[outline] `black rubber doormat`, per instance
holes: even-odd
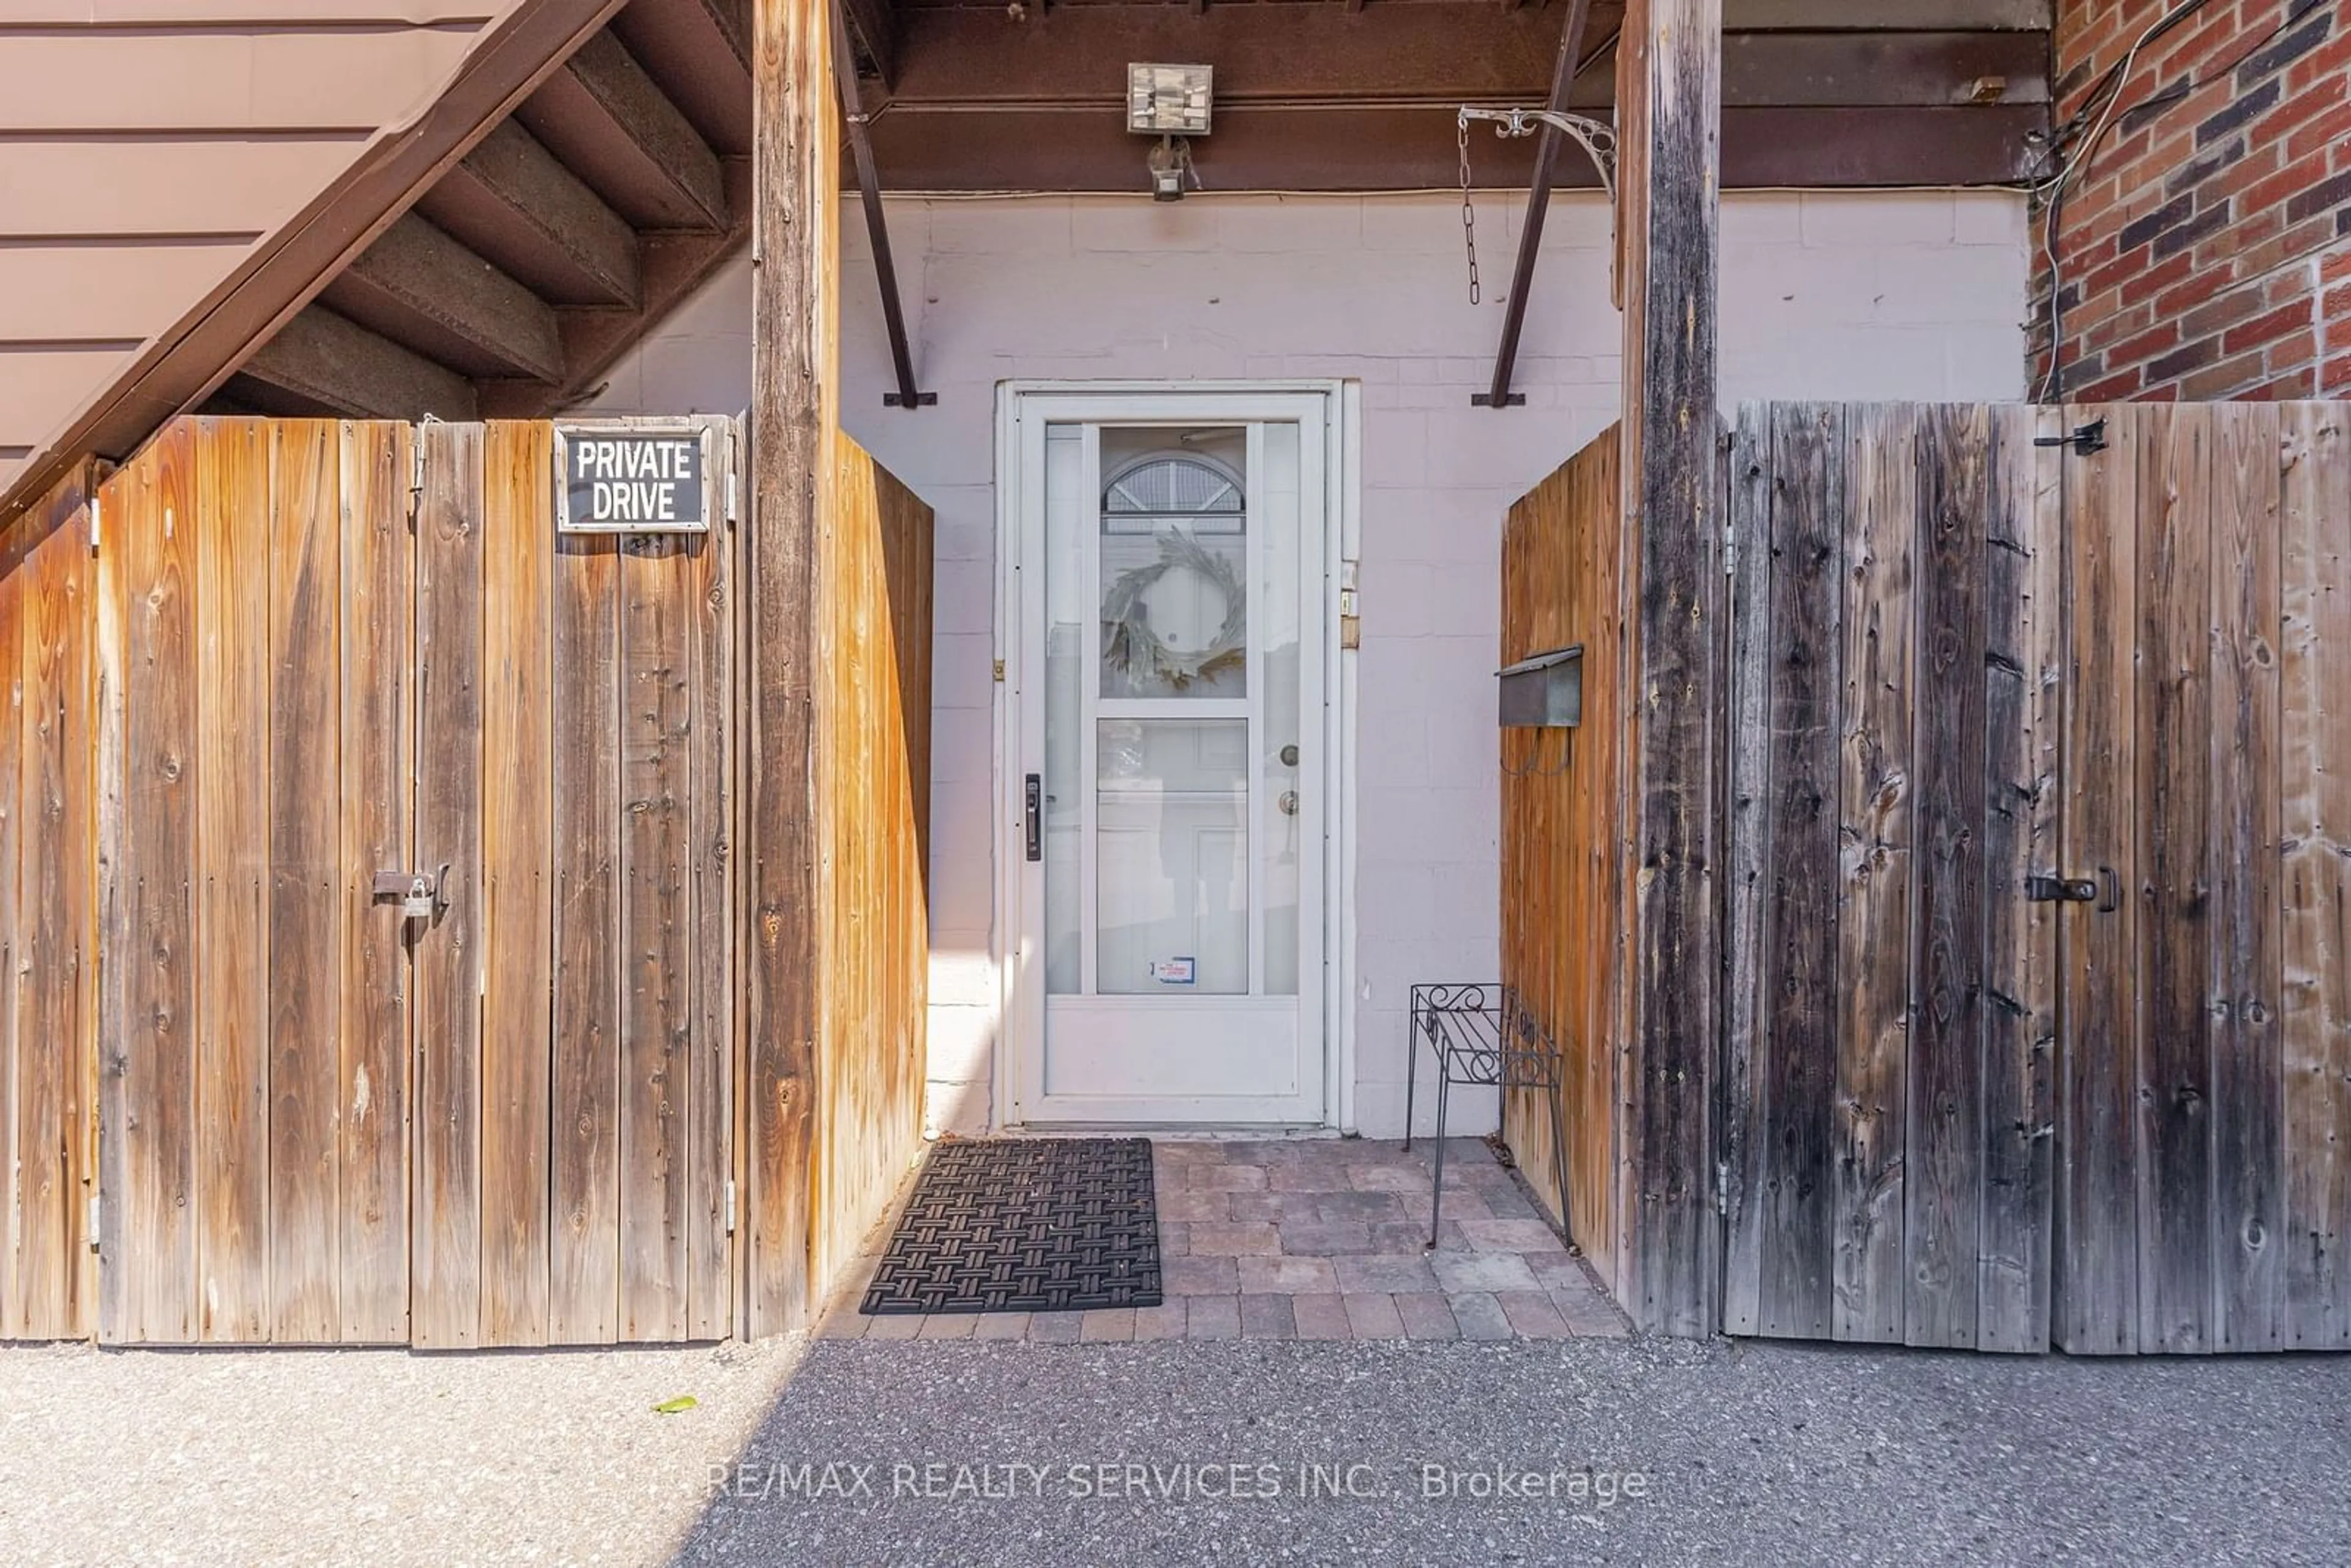
[[[970,1312],[1057,1311],[1160,1305],[1162,1290],[1151,1143],[1144,1138],[959,1141],[937,1145],[876,1270],[860,1310],[869,1315]]]

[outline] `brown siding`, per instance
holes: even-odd
[[[0,495],[141,350],[204,304],[269,231],[294,216],[376,136],[429,103],[485,26],[512,7],[514,0],[227,0],[182,5],[157,0],[61,0],[12,8],[0,28],[0,135],[10,146],[0,164]]]

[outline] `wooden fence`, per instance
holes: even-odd
[[[2059,455],[2032,444],[2041,423],[2033,410],[1773,404],[1741,409],[1729,461],[1735,607],[1729,797],[1725,1329],[1733,1333],[2023,1350],[2047,1343],[2050,1071],[2054,997],[2053,921],[2023,898],[2023,879],[2056,854],[2053,693],[2058,632],[2053,519],[2042,515]]]
[[[746,768],[742,530],[724,517],[706,535],[555,536],[550,425],[179,420],[88,502],[77,483],[0,544],[0,677],[12,745],[0,794],[0,1125],[19,1176],[7,1189],[0,1335],[132,1343],[407,1343],[424,1347],[707,1339],[743,1332],[747,1249],[786,1249],[798,1275],[868,1226],[917,1149],[924,1055],[931,514],[843,437],[821,493],[826,562],[814,577],[831,680],[814,756],[784,759],[828,811],[829,933],[804,986],[830,999],[804,1145],[778,1139],[786,1107],[746,1103],[743,950]],[[740,1185],[752,1177],[801,1193],[803,1224],[737,1245]],[[415,920],[373,888],[384,870],[433,875],[437,908]]]
[[[2069,424],[2103,417],[2105,449],[2065,460],[2065,599],[2070,608],[2063,836],[2068,871],[2102,879],[2112,867],[2123,893],[2110,915],[2068,905],[2063,1004],[2068,1050],[2060,1092],[2056,1340],[2074,1352],[2198,1352],[2351,1348],[2351,403],[2069,409]]]
[[[1574,643],[1583,647],[1582,724],[1573,730],[1505,730],[1502,736],[1501,921],[1503,977],[1560,1048],[1573,1234],[1604,1278],[1614,1280],[1620,1253],[1616,1108],[1621,1093],[1615,1044],[1623,1038],[1627,884],[1623,873],[1625,737],[1619,685],[1625,667],[1623,595],[1626,567],[1616,433],[1611,428],[1510,508],[1502,542],[1502,658],[1506,664]],[[1513,1091],[1504,1098],[1504,1134],[1535,1193],[1549,1206],[1558,1187],[1552,1119],[1541,1091]]]
[[[2338,779],[2351,770],[2351,615],[2341,608],[2351,476],[2342,404],[2046,409],[1778,404],[1741,410],[1730,461],[1734,565],[1725,1081],[1725,1326],[1729,1332],[2014,1350],[2204,1351],[2351,1345],[2351,1276],[2340,1259],[2351,1200],[2351,946]],[[2033,877],[2078,882],[2086,901],[2033,899]]]
[[[820,690],[816,795],[824,804],[819,904],[830,956],[821,972],[816,1072],[818,1119],[810,1273],[820,1290],[883,1215],[921,1151],[927,994],[932,584],[932,511],[851,441],[835,441],[832,525],[824,532],[818,570],[828,588],[819,642]]]

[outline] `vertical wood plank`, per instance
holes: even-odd
[[[99,1206],[94,1279],[97,1332],[101,1343],[123,1343],[139,1308],[116,1234],[128,1223],[134,1171],[127,1045],[132,1017],[136,884],[131,873],[129,741],[126,681],[131,665],[129,540],[149,509],[152,470],[142,463],[114,475],[97,493],[102,517],[113,520],[113,548],[99,549],[92,568],[95,632],[92,689],[95,730],[97,948],[89,967],[98,975],[95,1103],[98,1124],[94,1172]]]
[[[810,1267],[815,1042],[825,986],[817,912],[820,800],[811,782],[821,767],[810,706],[821,682],[813,659],[822,586],[816,573],[820,525],[832,484],[829,447],[838,397],[838,136],[829,84],[831,37],[828,7],[815,0],[757,0],[754,8],[754,109],[758,128],[752,244],[762,260],[755,277],[749,557],[747,822],[750,936],[746,950],[749,1036],[746,1332],[758,1337],[803,1325],[814,1306]]]
[[[1771,860],[1766,873],[1764,997],[1761,1022],[1767,1100],[1761,1333],[1788,1337],[1827,1338],[1831,1332],[1837,1181],[1831,1158],[1838,1077],[1838,714],[1841,683],[1843,542],[1846,528],[1844,410],[1837,404],[1782,403],[1772,409],[1771,572],[1769,679]]]
[[[1984,565],[1990,425],[1983,408],[1938,404],[1922,414],[1918,488],[1921,535],[1917,654],[1917,855],[1912,912],[1917,975],[1906,1136],[1907,1343],[1971,1347],[1976,1340],[1981,1130],[1985,676]]]
[[[89,990],[97,970],[93,943],[95,852],[92,610],[88,516],[90,476],[85,467],[63,483],[27,527],[34,534],[23,567],[18,857],[21,870],[13,888],[0,878],[0,905],[14,896],[21,914],[14,943],[16,989],[17,1092],[14,1275],[0,1317],[0,1333],[26,1340],[78,1337],[90,1331],[85,1211],[89,1100],[97,1033]],[[0,647],[9,640],[0,615]]]
[[[688,1208],[686,1334],[696,1340],[724,1338],[733,1330],[733,1250],[727,1227],[726,1188],[733,1174],[735,1004],[734,841],[737,693],[735,658],[737,532],[733,518],[716,520],[707,535],[688,541],[687,639],[691,706],[686,835],[690,890],[689,975],[692,1035],[684,1095]],[[732,422],[713,422],[710,438],[722,454],[732,442]]]
[[[2147,915],[2140,928],[2140,1104],[2144,1132],[2137,1176],[2142,1352],[2200,1352],[2212,1348],[2214,1326],[2212,1111],[2215,1092],[2210,967],[2213,941],[2210,733],[2213,715],[2210,614],[2216,423],[2210,406],[2151,411],[2145,418],[2138,518],[2142,581],[2137,767],[2141,783],[2140,856]]]
[[[424,484],[417,506],[417,614],[418,747],[415,831],[420,865],[443,875],[444,909],[414,940],[416,1125],[411,1340],[421,1348],[466,1347],[479,1343],[481,1314],[481,1022],[483,645],[482,427],[438,423],[419,428]]]
[[[29,796],[21,789],[18,758],[31,720],[26,707],[25,667],[32,640],[29,618],[37,612],[37,590],[29,585],[33,571],[28,560],[36,520],[28,516],[0,530],[0,737],[5,737],[9,750],[0,760],[0,1336],[14,1335],[12,1305],[18,1296],[23,1237],[20,1230],[19,1170],[21,1125],[20,1096],[28,1087],[29,1052],[19,1052],[20,977],[26,968],[26,915],[19,893],[25,850],[21,842]]]
[[[270,455],[266,429],[256,420],[196,420],[192,540],[200,619],[194,652],[199,711],[195,766],[199,788],[192,961],[194,1007],[199,1337],[211,1342],[257,1341],[269,1336],[269,989],[273,982],[267,916],[269,864]]]
[[[339,1337],[350,1343],[401,1343],[409,1338],[410,1233],[411,974],[407,925],[397,903],[372,898],[376,871],[414,868],[411,809],[414,726],[413,644],[416,553],[411,503],[412,432],[405,424],[345,423],[334,427],[342,600],[339,614],[340,808],[336,930],[340,945],[338,1034],[335,1237]]]
[[[2139,1170],[2141,1351],[2174,1353],[2206,1351],[2211,1325],[2211,1046],[2208,997],[2210,932],[2210,507],[2213,420],[2208,405],[2182,405],[2143,413],[2140,496],[2141,644],[2137,764],[2142,782],[2138,854],[2146,908],[2138,967],[2142,1014],[2141,1113],[2146,1134]]]
[[[100,1264],[115,1307],[107,1338],[115,1343],[188,1343],[196,1337],[193,987],[190,882],[197,833],[195,639],[198,632],[193,543],[194,427],[183,420],[168,427],[134,467],[124,491],[120,534],[126,602],[122,896],[126,907],[119,942],[121,1029],[107,1037],[112,1049],[107,1066],[119,1099],[120,1189],[109,1193]]]
[[[558,1343],[612,1343],[617,1336],[619,1304],[620,840],[619,549],[617,538],[574,535],[557,541],[552,606],[553,868],[555,879],[549,1335]]]
[[[1837,958],[1832,1045],[1834,1056],[1834,1336],[1840,1340],[1899,1343],[1905,1328],[1904,1163],[1909,1027],[1912,743],[1917,412],[1906,404],[1854,406],[1836,461],[1850,476],[1844,544],[1841,710],[1834,737],[1839,754]]]
[[[2346,576],[2351,533],[2351,404],[2285,404],[2281,503],[2281,894],[2283,1109],[2286,1168],[2282,1199],[2285,1342],[2298,1349],[2351,1349],[2351,576]]]
[[[1763,1263],[1772,1145],[1767,1134],[1771,1087],[1761,1017],[1766,970],[1765,911],[1769,900],[1773,792],[1770,684],[1773,643],[1771,503],[1774,483],[1771,403],[1741,403],[1731,437],[1728,498],[1733,569],[1726,875],[1728,879],[1724,1160],[1727,1177],[1722,1327],[1732,1334],[1761,1333]]]
[[[2139,424],[2139,408],[2066,407],[2065,430],[2104,418],[2108,445],[2101,453],[2064,456],[2064,598],[2068,609],[2063,691],[2060,838],[2067,873],[2115,878],[2119,907],[2064,924],[2061,956],[2064,1031],[2058,1087],[2056,1216],[2061,1239],[2054,1264],[2052,1340],[2069,1354],[2134,1354],[2138,1347],[2137,1175],[2141,1126],[2137,1103],[2137,933],[2142,915],[2137,865]]]
[[[549,1337],[549,1242],[552,950],[550,594],[554,529],[552,426],[533,422],[491,423],[485,436],[484,736],[483,1107],[483,1335],[487,1345],[543,1345]]]
[[[2042,420],[2031,408],[2012,404],[1991,410],[1985,577],[1983,925],[1982,1088],[1977,1349],[2011,1352],[2040,1351],[2048,1343],[2054,1021],[2049,911],[2062,906],[2026,902],[2025,877],[2056,863],[2052,776],[2041,766],[2040,695],[2053,655],[2054,587],[2041,579],[2059,535],[2043,528],[2044,459],[2033,445]]]
[[[687,1183],[684,1104],[693,1011],[686,972],[689,925],[685,820],[692,705],[686,679],[688,559],[676,536],[654,535],[625,538],[621,553],[622,832],[621,905],[623,970],[620,1123],[621,1236],[621,1338],[652,1342],[684,1338],[685,1323]]]
[[[1624,314],[1624,515],[1638,543],[1635,649],[1633,839],[1637,873],[1631,888],[1635,940],[1632,1052],[1627,1066],[1628,1310],[1642,1325],[1675,1335],[1708,1335],[1720,1324],[1720,1265],[1714,1113],[1719,968],[1717,856],[1722,597],[1717,352],[1721,0],[1629,0],[1620,37],[1618,63],[1620,279]]]
[[[2213,908],[2208,1013],[2212,1032],[2214,1212],[2213,1228],[2214,1318],[2210,1346],[2219,1352],[2280,1349],[2283,1227],[2283,1046],[2277,1020],[2283,981],[2280,931],[2280,486],[2281,423],[2275,405],[2244,404],[2216,409],[2210,586]]]
[[[329,421],[287,421],[266,426],[274,476],[268,505],[248,523],[254,539],[268,557],[257,574],[268,586],[268,768],[253,775],[267,817],[270,862],[267,949],[270,963],[268,1164],[271,1337],[282,1343],[329,1343],[340,1337],[338,1229],[340,1166],[336,1117],[342,1073],[342,920],[360,915],[343,903],[341,683],[343,532],[340,426]]]

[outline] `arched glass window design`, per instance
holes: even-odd
[[[1104,528],[1112,533],[1150,533],[1156,524],[1171,521],[1188,525],[1194,532],[1229,533],[1240,531],[1246,504],[1240,476],[1214,457],[1186,452],[1161,452],[1144,455],[1121,465],[1105,480],[1102,501]]]

